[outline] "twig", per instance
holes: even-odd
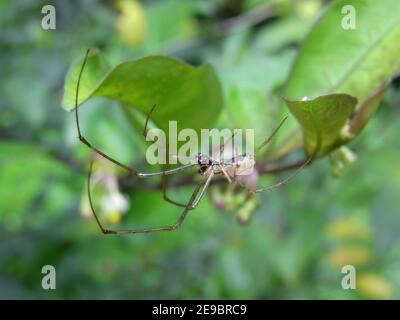
[[[128,176],[124,176],[120,178],[119,182],[122,189],[149,190],[161,190],[162,188],[161,183],[154,183],[152,184],[146,183],[142,180],[133,179]],[[257,170],[260,175],[267,174],[278,174],[297,169],[304,165],[309,159],[303,159],[303,160],[290,164],[270,168],[266,167],[261,168],[256,166],[255,170]],[[192,173],[185,176],[180,179],[171,181],[168,184],[168,188],[173,189],[196,184],[195,174]],[[216,177],[210,184],[215,185],[220,184],[226,182],[226,179],[223,177]]]
[[[239,30],[244,27],[252,27],[277,15],[276,5],[267,4],[265,5],[259,6],[249,11],[243,13],[237,16],[232,17],[216,23],[209,28],[206,28],[207,31],[200,35],[199,38],[188,43],[182,44],[172,48],[167,49],[167,53],[170,55],[179,55],[186,51],[195,50],[210,42],[210,34],[215,38],[211,37],[211,41],[219,40],[223,37],[235,34],[236,30]]]
[[[276,11],[275,6],[270,4],[264,5],[243,13],[239,15],[222,21],[217,24],[216,29],[217,33],[222,34],[226,34],[231,32],[239,27],[251,27],[276,15]]]
[[[262,174],[277,174],[293,170],[299,168],[308,162],[310,162],[306,165],[308,165],[311,163],[308,158],[302,160],[291,164],[285,165],[278,167],[272,168],[268,168],[266,167],[259,170],[259,173]]]

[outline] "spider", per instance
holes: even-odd
[[[111,157],[91,144],[82,134],[79,121],[78,110],[78,100],[81,77],[89,55],[90,49],[87,49],[86,53],[79,72],[76,86],[75,99],[75,118],[78,137],[80,141],[93,151],[118,166],[124,169],[131,175],[141,178],[147,178],[157,176],[162,176],[163,199],[168,202],[183,208],[183,211],[176,222],[171,225],[141,229],[132,229],[113,230],[103,227],[97,214],[94,207],[91,194],[91,179],[93,164],[93,160],[91,160],[88,175],[87,191],[90,206],[95,220],[103,234],[116,234],[114,235],[148,233],[164,231],[172,231],[178,229],[182,224],[190,211],[197,207],[207,190],[214,176],[224,176],[230,184],[238,181],[237,177],[245,171],[254,169],[255,161],[253,155],[249,154],[234,154],[229,159],[225,159],[221,156],[226,143],[220,148],[220,158],[214,158],[201,153],[192,158],[192,162],[179,167],[157,172],[148,173],[140,172]],[[166,176],[174,174],[196,166],[197,166],[200,177],[200,181],[195,188],[187,204],[181,204],[169,198],[166,193]],[[261,188],[253,190],[247,190],[252,194],[271,190],[276,188],[287,182],[310,162],[306,161],[295,173],[283,180],[266,188]],[[270,142],[271,139],[284,123],[287,117],[285,117],[266,140],[256,149],[259,150]],[[148,120],[155,107],[153,106],[146,118],[145,126],[143,134],[146,138]]]

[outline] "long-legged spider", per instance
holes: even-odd
[[[87,190],[90,206],[96,221],[103,234],[130,234],[147,233],[163,231],[170,231],[178,229],[182,224],[189,212],[197,207],[204,195],[214,176],[223,175],[229,183],[234,183],[239,175],[245,170],[253,169],[255,163],[253,155],[247,154],[234,155],[226,159],[222,159],[222,152],[225,145],[220,148],[220,158],[217,159],[200,153],[192,159],[192,163],[186,164],[179,167],[158,172],[146,173],[137,171],[137,170],[114,159],[102,151],[95,147],[82,135],[80,127],[78,112],[78,100],[81,77],[87,61],[90,49],[86,53],[78,75],[75,99],[75,117],[78,136],[80,141],[96,153],[112,162],[116,165],[126,170],[131,175],[140,178],[145,178],[157,176],[162,176],[163,180],[163,196],[165,200],[177,206],[185,208],[178,219],[174,224],[165,226],[140,229],[111,230],[103,227],[94,208],[91,193],[91,187],[90,183],[91,179],[93,164],[93,160],[91,160],[88,176]],[[180,172],[197,165],[201,179],[195,188],[187,204],[181,204],[169,198],[166,193],[166,176]],[[261,188],[247,191],[253,194],[274,189],[287,182],[310,162],[306,161],[297,171],[287,178],[266,188]],[[272,133],[257,149],[258,150],[267,145],[286,119],[286,116]],[[151,113],[154,109],[154,106],[147,116],[144,131],[146,137],[147,124]]]

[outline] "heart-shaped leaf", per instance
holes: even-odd
[[[133,109],[143,112],[147,114],[153,105],[157,104],[157,109],[152,115],[152,119],[162,130],[168,130],[168,120],[177,120],[178,129],[189,128],[197,130],[204,128],[210,128],[218,116],[223,104],[220,84],[212,66],[208,65],[193,67],[179,60],[164,56],[151,56],[135,60],[127,61],[120,64],[107,73],[98,54],[92,54],[88,59],[87,64],[82,76],[78,104],[79,105],[94,97],[106,97],[120,101],[128,110]],[[63,106],[66,110],[73,110],[77,80],[82,61],[79,61],[71,67],[66,79]]]
[[[357,99],[347,94],[333,94],[331,95],[321,96],[311,100],[293,101],[285,100],[291,112],[296,118],[303,128],[306,152],[310,155],[317,156],[325,154],[340,144],[341,140],[340,134],[348,119],[352,113],[357,103]]]
[[[338,0],[333,2],[316,24],[306,39],[294,65],[284,91],[284,96],[291,100],[300,100],[306,96],[312,99],[321,96],[336,93],[345,93],[355,97],[359,101],[348,131],[355,137],[361,130],[376,110],[383,96],[384,90],[392,78],[400,69],[400,0],[384,0],[380,1],[370,0],[356,1]],[[329,137],[328,141],[321,141],[323,147],[319,152],[329,151],[335,139],[334,135],[340,132],[339,124],[345,124],[344,115],[350,116],[349,107],[339,101],[334,105],[339,105],[343,113],[339,112],[331,104],[337,97],[318,99],[305,102],[290,102],[290,110],[297,117],[306,133],[306,140],[313,139],[306,142],[308,153],[315,144],[314,137],[319,136],[323,139]],[[308,104],[312,104],[312,112],[318,116],[314,120],[322,119],[323,123],[314,123],[301,118],[302,111],[297,111],[297,105],[302,109],[309,110]],[[310,133],[316,128],[335,128],[333,132],[324,134]],[[348,22],[353,22],[354,30]],[[346,99],[351,107],[351,99]],[[329,102],[329,106],[324,106],[325,102]]]
[[[368,98],[374,91],[386,83],[400,70],[400,0],[384,0],[378,1],[374,0],[352,1],[350,7],[348,0],[339,0],[334,2],[314,27],[305,41],[292,70],[291,75],[286,87],[285,96],[290,99],[301,100],[305,95],[312,98],[322,95],[339,92],[353,95],[361,102]],[[354,29],[346,29],[346,18],[350,19],[352,10],[354,10]]]

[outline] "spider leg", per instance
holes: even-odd
[[[231,140],[233,145],[234,143],[234,137],[236,133],[235,131],[231,136],[220,148],[220,157],[221,157],[227,144],[228,144]]]
[[[147,131],[148,123],[148,122],[152,113],[156,107],[158,105],[154,104],[152,108],[150,110],[146,118],[145,123],[143,134],[143,135],[146,140],[148,129]]]
[[[79,91],[81,79],[90,51],[90,49],[89,48],[86,52],[81,68],[79,72],[78,77],[76,88],[75,101],[75,118],[79,140],[84,144],[95,152],[99,154],[103,157],[107,159],[117,165],[123,168],[132,174],[136,175],[137,171],[132,168],[112,158],[100,150],[95,147],[82,135],[80,125],[78,111],[78,103]]]
[[[273,131],[269,137],[260,145],[258,147],[256,150],[258,151],[265,146],[271,141],[274,136],[279,130],[286,120],[287,120],[288,116],[286,116]]]
[[[203,197],[213,177],[214,173],[214,172],[211,168],[211,172],[208,177],[204,184],[201,188],[200,190],[193,200],[193,201],[191,204],[191,209],[195,209],[198,205],[200,201]]]
[[[94,207],[91,195],[90,186],[91,175],[93,166],[93,161],[91,161],[88,176],[88,182],[87,187],[89,201],[94,217],[102,233],[107,235],[110,234],[118,235],[127,234],[136,234],[157,232],[164,231],[172,231],[177,229],[181,226],[187,215],[190,210],[195,208],[202,197],[212,177],[211,174],[206,181],[207,182],[200,181],[193,192],[190,199],[188,203],[179,217],[175,224],[165,226],[149,228],[142,229],[128,230],[130,229],[122,230],[111,230],[103,227],[94,208]]]
[[[190,164],[184,165],[178,168],[167,170],[162,172],[146,173],[139,172],[125,164],[113,158],[97,148],[90,143],[82,134],[79,120],[78,109],[78,103],[79,91],[81,79],[90,51],[90,48],[86,52],[83,62],[78,75],[75,98],[75,118],[77,129],[78,137],[81,142],[91,149],[96,153],[107,159],[116,165],[123,168],[131,174],[140,178],[145,178],[155,176],[167,175],[175,173],[183,170],[194,165],[195,164]],[[150,115],[154,110],[156,105],[154,105],[147,116],[144,130],[144,134],[148,133],[147,132],[147,126]]]
[[[312,161],[313,157],[309,157],[295,172],[294,171],[291,175],[284,179],[272,185],[265,188],[261,188],[254,190],[250,190],[248,189],[249,192],[253,194],[261,192],[270,191],[279,187],[285,184],[295,177],[301,171]]]
[[[226,178],[230,184],[232,183],[232,179],[231,178],[223,166],[224,165],[218,164],[218,166],[223,173]]]
[[[180,203],[170,198],[167,194],[167,179],[168,179],[166,175],[163,175],[162,180],[163,198],[166,201],[170,203],[179,207],[181,207],[186,208],[187,204]]]
[[[270,191],[281,186],[282,185],[286,184],[288,182],[296,176],[308,165],[314,160],[320,148],[321,144],[321,140],[319,137],[314,151],[309,158],[305,159],[301,166],[296,169],[291,175],[284,179],[270,186],[265,188],[261,188],[254,190],[250,190],[248,189],[249,192],[253,194],[266,191]],[[274,131],[272,135],[274,135],[277,131],[282,125],[283,123],[287,118],[288,117],[285,117]],[[261,148],[264,144],[269,142],[270,138],[265,142],[265,143],[260,146]]]

